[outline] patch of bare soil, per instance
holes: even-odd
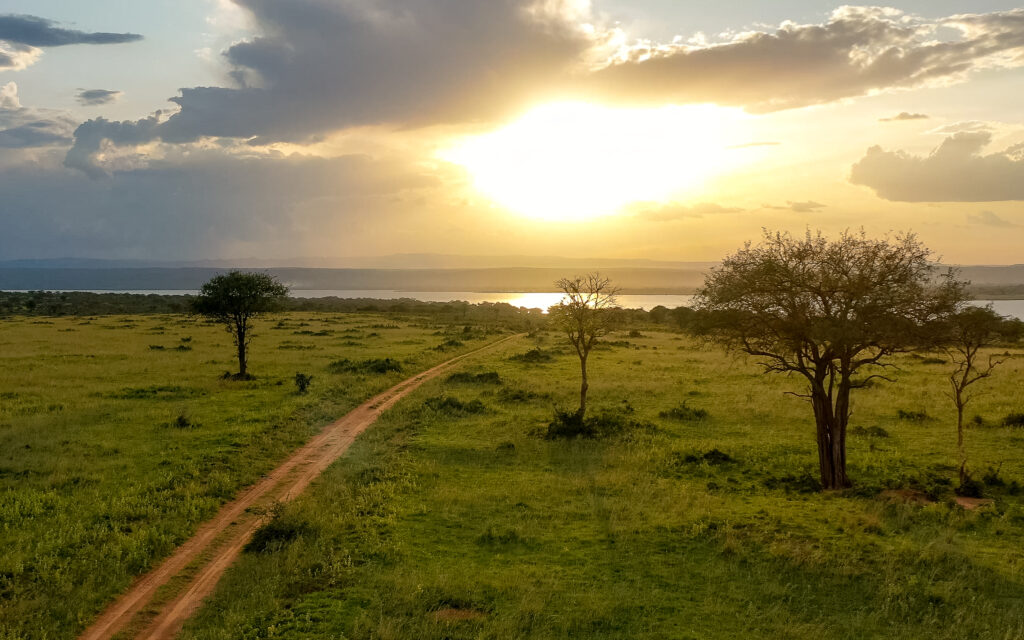
[[[959,496],[955,498],[956,503],[964,509],[971,511],[994,505],[994,500],[982,498],[975,498]]]

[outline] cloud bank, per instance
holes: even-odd
[[[158,123],[89,121],[80,128],[68,165],[96,174],[94,159],[103,141],[134,145],[141,139],[185,144],[207,137],[241,138],[257,145],[283,141],[305,143],[347,128],[376,125],[411,128],[443,124],[492,123],[537,101],[568,98],[632,104],[715,103],[761,112],[809,106],[886,91],[960,82],[976,70],[1024,66],[1024,9],[926,20],[896,10],[873,7],[841,7],[821,24],[782,23],[777,29],[734,33],[716,42],[628,43],[622,31],[606,25],[582,0],[379,0],[370,4],[329,0],[234,0],[250,14],[261,35],[232,45],[224,55],[234,87],[192,87],[171,99],[179,109]]]
[[[992,132],[984,130],[962,131],[946,138],[939,147],[927,156],[918,156],[899,151],[887,151],[878,146],[871,147],[863,158],[853,166],[850,179],[853,184],[869,187],[885,200],[908,202],[980,202],[1024,200],[1024,144],[1018,144],[1004,150],[985,154],[984,149],[992,142]]]

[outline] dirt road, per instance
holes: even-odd
[[[215,517],[201,526],[197,532],[160,565],[137,580],[129,590],[119,598],[80,636],[80,640],[106,640],[127,629],[131,637],[152,640],[174,638],[184,623],[213,591],[217,583],[263,520],[253,507],[267,507],[278,501],[285,502],[294,499],[333,462],[345,452],[357,436],[376,421],[379,415],[428,380],[436,377],[465,358],[521,336],[518,334],[457,357],[404,381],[369,400],[323,430],[295,452],[284,462],[232,501],[224,505]],[[158,591],[188,569],[188,585],[167,601],[151,604]]]

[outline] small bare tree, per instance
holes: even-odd
[[[579,356],[581,372],[580,405],[576,415],[580,421],[585,416],[587,403],[588,383],[587,363],[591,351],[600,338],[608,333],[608,310],[617,307],[616,296],[620,290],[613,286],[611,280],[596,273],[586,275],[560,279],[555,284],[566,295],[559,303],[550,308],[549,313],[551,319],[567,336]]]
[[[950,396],[957,410],[957,442],[959,458],[959,484],[963,488],[970,478],[967,462],[964,434],[964,416],[965,408],[975,395],[970,387],[976,383],[991,376],[996,367],[1005,361],[994,354],[983,359],[982,351],[998,342],[1004,319],[993,311],[991,307],[968,307],[949,318],[944,350],[956,368],[948,375],[951,387]]]

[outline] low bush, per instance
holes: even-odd
[[[1007,415],[1002,422],[1003,426],[1008,427],[1024,427],[1024,413],[1015,412]]]
[[[511,356],[509,359],[513,361],[532,364],[551,362],[554,359],[551,353],[545,351],[539,348],[535,348],[523,353]]]
[[[849,434],[856,436],[861,436],[879,438],[886,438],[890,437],[889,432],[879,426],[863,427],[858,426],[851,429]]]
[[[673,408],[659,413],[660,418],[688,422],[695,422],[702,421],[708,418],[710,414],[707,410],[700,408],[696,408],[690,407],[685,401]]]
[[[582,418],[574,411],[567,411],[556,409],[554,418],[549,424],[544,434],[544,438],[548,440],[580,438],[600,438],[620,436],[640,430],[653,430],[655,425],[629,417],[631,412],[622,410],[614,411],[605,410]]]
[[[296,373],[294,379],[295,385],[299,394],[304,394],[307,392],[313,378],[313,376],[302,373]]]
[[[402,372],[402,366],[400,362],[391,358],[375,359],[369,359],[361,361],[353,361],[346,358],[332,362],[328,366],[328,370],[333,373],[347,373],[345,372],[368,374],[385,374],[393,371],[398,372]]]
[[[922,422],[931,418],[925,411],[910,411],[899,409],[897,412],[897,416],[899,420],[914,422]]]
[[[456,415],[480,414],[488,411],[486,407],[478,398],[468,402],[464,402],[454,397],[442,395],[430,398],[424,402],[424,406],[434,412]]]
[[[279,550],[300,537],[307,536],[314,533],[313,527],[306,521],[294,514],[284,510],[283,505],[279,504],[274,507],[271,520],[256,530],[248,543],[244,546],[244,551],[248,553],[271,553]]]
[[[447,377],[446,382],[452,384],[467,384],[490,385],[501,385],[503,382],[500,376],[497,372],[490,371],[476,374],[465,372],[456,372]]]

